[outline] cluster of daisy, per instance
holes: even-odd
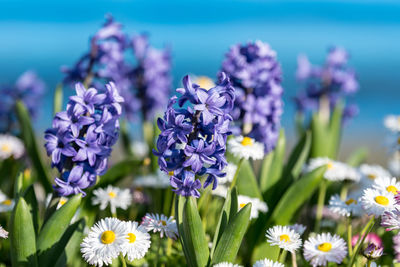
[[[309,164],[305,166],[304,171],[306,172],[310,172],[322,166],[328,167],[324,174],[324,179],[331,181],[347,181],[358,182],[361,177],[359,172],[354,168],[344,163],[332,160],[326,157],[321,158],[314,158],[310,160]]]
[[[1,134],[0,137],[0,159],[3,160],[7,159],[11,157],[15,159],[18,159],[23,156],[25,152],[25,148],[21,140],[14,136]]]
[[[303,246],[304,258],[313,266],[326,266],[328,262],[332,262],[340,264],[347,255],[347,247],[345,241],[337,235],[333,235],[329,233],[322,233],[320,234],[311,234],[309,238],[305,241]],[[296,224],[291,226],[275,226],[267,230],[266,235],[268,243],[272,246],[277,246],[282,250],[288,251],[294,255],[302,246],[301,236],[305,230],[304,226]]]

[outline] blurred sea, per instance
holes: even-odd
[[[107,12],[112,13],[116,19],[125,25],[125,31],[132,33],[148,32],[151,36],[151,43],[156,46],[170,45],[173,51],[174,83],[176,87],[185,73],[215,77],[225,53],[231,44],[258,39],[269,43],[276,50],[284,72],[285,108],[283,123],[291,144],[295,137],[293,125],[294,106],[291,100],[299,87],[295,80],[296,58],[299,53],[307,53],[312,63],[320,64],[324,58],[329,45],[339,45],[349,50],[352,56],[350,63],[358,72],[361,89],[356,97],[361,113],[344,128],[343,155],[347,155],[353,148],[363,145],[370,147],[370,161],[384,162],[384,147],[385,131],[382,125],[383,116],[390,113],[400,113],[399,103],[400,93],[400,1],[376,1],[360,0],[338,1],[287,1],[283,0],[261,1],[252,0],[194,1],[129,1],[125,0],[113,1],[94,0],[84,1],[55,1],[1,0],[0,19],[0,84],[14,82],[18,75],[27,69],[35,69],[48,85],[46,96],[38,107],[41,111],[39,119],[35,125],[37,131],[42,131],[51,124],[51,114],[53,87],[63,78],[59,70],[61,65],[71,65],[88,47],[88,38],[100,27]],[[72,90],[65,88],[65,94],[71,94]]]

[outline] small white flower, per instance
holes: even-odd
[[[400,182],[398,182],[396,178],[384,177],[380,177],[374,180],[373,188],[377,189],[378,190],[386,191],[391,193],[394,195],[396,195],[399,190],[400,192]]]
[[[363,191],[363,195],[361,198],[361,204],[363,208],[369,216],[370,215],[380,216],[386,211],[390,211],[394,209],[395,205],[395,201],[394,196],[393,194],[386,191],[373,189],[372,188],[368,188]]]
[[[241,267],[241,265],[231,263],[227,262],[221,262],[223,263],[219,263],[215,265],[212,266],[214,267]]]
[[[136,141],[135,140],[132,144],[132,150],[135,156],[136,156],[140,159],[141,159],[145,158],[148,154],[149,150],[149,148],[146,142]]]
[[[100,188],[93,191],[94,195],[92,199],[92,205],[96,205],[100,204],[100,209],[103,210],[110,204],[111,211],[114,215],[116,212],[116,208],[121,208],[125,210],[130,206],[132,201],[132,197],[129,189],[122,189],[109,185],[106,189]]]
[[[202,88],[208,90],[216,86],[213,80],[210,78],[206,76],[194,76],[192,80],[194,81],[192,82],[198,85]]]
[[[310,160],[309,164],[305,166],[305,172],[310,172],[322,166],[327,166],[327,169],[324,174],[324,178],[331,181],[343,181],[348,180],[356,182],[360,180],[360,175],[357,170],[348,165],[341,162],[335,161],[325,157],[320,158],[314,158]]]
[[[251,158],[254,160],[259,160],[263,158],[264,156],[264,145],[261,143],[257,142],[253,139],[249,137],[238,136],[238,137],[231,138],[228,142],[228,150],[235,156],[239,158],[242,158],[247,159]]]
[[[291,229],[287,226],[283,226],[277,225],[267,230],[266,234],[267,240],[267,242],[271,244],[273,246],[279,246],[280,248],[293,253],[294,252],[301,247],[302,242],[298,233]]]
[[[305,231],[307,227],[301,224],[296,224],[298,223],[291,225],[288,226],[288,227],[296,232],[301,236]]]
[[[284,264],[270,260],[265,258],[266,259],[260,260],[254,263],[253,267],[284,267]]]
[[[217,188],[211,191],[212,195],[214,195],[224,198],[226,197],[228,191],[228,187],[226,187],[226,186],[222,184],[218,184]]]
[[[223,171],[227,174],[226,175],[225,177],[220,177],[218,180],[218,184],[226,184],[232,182],[232,181],[237,170],[237,165],[236,165],[232,163],[228,163],[228,164]]]
[[[24,146],[20,139],[14,136],[10,135],[5,135],[1,134],[0,137],[0,159],[6,159],[12,156],[13,156],[14,160],[19,158],[24,154],[25,150]]]
[[[140,176],[138,177],[133,180],[133,184],[135,187],[154,188],[168,188],[170,185],[170,180],[168,176],[165,172],[158,170],[156,175],[150,175]]]
[[[377,178],[382,177],[389,177],[391,176],[389,172],[382,167],[378,165],[375,165],[363,164],[359,167],[359,171],[362,177],[361,178],[361,183],[364,187],[368,187],[372,185]]]
[[[399,132],[400,130],[400,116],[394,115],[389,115],[384,118],[384,126],[389,130],[393,132]]]
[[[257,198],[253,198],[246,196],[242,195],[238,195],[238,208],[239,210],[245,206],[246,204],[250,203],[252,204],[251,211],[250,219],[253,219],[258,218],[259,214],[259,212],[265,213],[268,212],[268,207],[266,203],[262,201]]]
[[[169,218],[163,214],[152,214],[148,213],[143,217],[141,226],[142,225],[147,231],[153,231],[153,233],[160,232],[160,237],[163,239],[164,235],[169,238],[176,239],[178,235],[178,232],[176,222],[171,215]]]
[[[392,155],[391,155],[388,161],[388,166],[387,166],[391,174],[397,177],[399,177],[400,175],[400,155],[399,151],[395,151],[397,152]]]
[[[0,224],[0,238],[6,239],[7,237],[8,239],[8,234],[9,234]]]
[[[361,216],[363,213],[363,211],[359,198],[350,195],[343,201],[338,194],[332,195],[329,201],[329,207],[328,205],[329,210],[336,214],[347,217],[354,216]]]
[[[129,262],[134,260],[143,258],[147,252],[150,247],[151,242],[150,240],[150,236],[145,229],[141,226],[139,226],[137,222],[129,221],[128,222],[124,222],[125,226],[125,234],[126,232],[128,242],[124,243],[123,250],[123,256],[127,255]]]
[[[304,244],[304,256],[306,260],[310,262],[312,266],[326,266],[327,262],[334,262],[340,264],[345,256],[347,255],[347,249],[346,242],[341,238],[337,235],[332,236],[331,233],[322,233],[308,239]]]
[[[101,220],[91,227],[88,235],[83,240],[81,244],[81,252],[85,261],[92,265],[100,266],[111,264],[113,259],[117,257],[122,252],[124,247],[128,241],[126,231],[125,223],[115,218],[106,218]]]
[[[4,193],[0,191],[0,213],[3,212],[7,212],[13,210],[15,203],[13,199],[9,199]]]

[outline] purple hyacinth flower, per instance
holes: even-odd
[[[199,89],[198,89],[196,93],[198,97],[200,103],[195,105],[194,104],[194,109],[201,112],[204,124],[207,125],[213,120],[215,115],[223,115],[223,112],[221,108],[225,103],[226,101],[225,97],[220,96],[217,92],[213,91],[207,91],[201,88]]]
[[[107,101],[110,102],[117,112],[118,115],[121,115],[122,111],[122,109],[120,103],[122,103],[124,102],[124,98],[120,95],[116,87],[115,83],[111,82],[108,84],[106,84],[106,91]]]
[[[192,196],[197,197],[201,196],[198,190],[201,188],[201,184],[200,180],[196,179],[194,173],[188,171],[184,171],[183,176],[183,180],[180,179],[174,176],[173,175],[170,179],[171,186],[175,188],[173,191],[177,194],[180,195],[187,197]]]
[[[93,126],[90,126],[87,132],[86,136],[84,140],[80,139],[76,140],[77,145],[80,147],[77,153],[73,159],[75,161],[84,161],[88,159],[90,166],[94,166],[96,159],[97,156],[101,156],[105,155],[109,153],[109,149],[107,148],[101,148],[98,143],[98,137],[94,130],[96,126],[92,125]]]
[[[196,84],[192,83],[189,75],[186,75],[183,79],[182,83],[184,87],[176,89],[176,91],[182,95],[179,97],[179,101],[178,103],[181,108],[187,100],[191,103],[197,103],[198,101],[197,91],[200,87]]]
[[[63,112],[58,112],[55,116],[54,122],[53,123],[53,127],[58,127],[61,129],[66,131],[70,126],[70,128],[74,137],[78,137],[80,129],[84,126],[91,124],[94,122],[94,118],[85,116],[76,116],[65,111],[61,111]]]
[[[87,89],[81,83],[77,83],[75,87],[76,89],[76,94],[78,95],[71,96],[70,99],[72,101],[76,104],[74,107],[74,115],[78,116],[85,113],[85,112],[89,112],[90,114],[94,114],[95,110],[94,106],[96,105],[94,104],[99,104],[105,100],[107,95],[103,94],[98,94],[98,92],[95,88],[91,88]]]
[[[205,147],[205,143],[202,139],[198,140],[200,141],[194,140],[191,145],[186,145],[184,151],[185,154],[188,158],[183,164],[184,167],[192,166],[191,167],[195,173],[199,172],[201,169],[203,165],[203,163],[210,164],[212,164],[211,165],[216,163],[216,159],[211,157],[215,150],[215,145],[211,144]]]
[[[57,133],[53,131],[49,130],[45,132],[45,138],[46,142],[45,147],[48,155],[51,156],[53,164],[57,164],[60,162],[61,156],[62,155],[64,155],[68,157],[72,157],[76,155],[77,152],[75,150],[70,144],[71,141],[74,140],[73,136],[68,132]]]
[[[60,195],[66,196],[68,195],[82,193],[84,197],[87,194],[82,190],[93,185],[96,181],[96,176],[92,175],[91,176],[88,172],[84,172],[84,168],[78,165],[73,168],[70,172],[63,172],[62,179],[56,178],[55,180],[56,186],[54,187],[56,192]]]

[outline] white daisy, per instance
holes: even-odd
[[[341,162],[335,161],[330,159],[326,157],[322,157],[320,158],[314,158],[310,160],[309,164],[305,166],[304,171],[306,172],[310,172],[322,166],[327,166],[327,169],[324,174],[324,178],[331,181],[342,181],[346,180],[355,181],[360,181],[360,176],[357,170],[348,165]]]
[[[399,177],[400,175],[400,152],[398,151],[397,151],[389,157],[388,161],[387,166],[390,172],[393,176]]]
[[[397,195],[397,192],[400,191],[400,182],[398,182],[396,178],[384,177],[379,177],[374,180],[373,188],[377,189],[378,190],[386,191],[392,193],[393,195]]]
[[[141,159],[145,158],[148,154],[149,150],[149,148],[146,142],[136,141],[134,141],[131,146],[133,152],[135,156]]]
[[[232,182],[232,181],[237,170],[237,165],[236,165],[232,163],[228,163],[228,164],[223,171],[224,172],[226,173],[226,176],[222,177],[221,176],[218,180],[218,184],[226,184]]]
[[[241,265],[231,263],[227,262],[221,262],[223,263],[219,263],[215,265],[212,266],[214,267],[241,267]]]
[[[291,225],[288,226],[288,227],[296,232],[301,236],[305,231],[307,227],[301,224],[296,224],[298,223]]]
[[[266,259],[260,260],[254,263],[253,267],[284,267],[284,264],[270,260],[265,258]]]
[[[279,246],[280,248],[293,253],[298,249],[301,247],[302,242],[298,233],[291,229],[287,226],[283,226],[277,225],[267,230],[266,234],[267,240],[267,242],[271,244],[273,246]]]
[[[109,204],[112,214],[116,214],[116,208],[121,208],[125,210],[130,206],[132,201],[132,197],[129,189],[122,189],[109,185],[106,189],[100,188],[93,191],[94,195],[92,199],[92,205],[96,205],[100,204],[100,210],[104,210]]]
[[[7,237],[8,239],[8,234],[9,234],[0,224],[0,238],[6,239]]]
[[[361,216],[363,213],[363,211],[359,198],[354,197],[350,195],[343,201],[338,194],[332,195],[329,201],[329,207],[328,205],[329,210],[336,214],[347,217],[354,216]]]
[[[133,184],[135,187],[156,188],[168,188],[170,185],[170,180],[168,175],[160,170],[158,170],[156,175],[150,175],[140,176],[136,178],[133,180]]]
[[[261,143],[257,142],[253,139],[249,137],[238,136],[231,138],[228,142],[228,150],[235,156],[239,158],[242,158],[247,159],[251,158],[254,160],[259,160],[263,158],[264,156],[264,145]]]
[[[68,200],[68,198],[61,196],[63,197],[60,197],[59,201],[58,201],[56,209],[58,209],[62,207]]]
[[[238,195],[238,208],[239,210],[245,206],[246,204],[250,203],[252,204],[251,211],[250,219],[253,219],[258,218],[259,214],[259,212],[265,213],[268,212],[268,207],[266,203],[262,201],[257,198],[253,198],[246,196],[242,195]]]
[[[310,262],[313,267],[318,266],[326,266],[328,262],[334,262],[338,264],[342,262],[343,258],[347,256],[347,247],[346,243],[342,238],[337,235],[332,236],[331,233],[322,233],[308,239],[304,244],[304,256],[306,260]]]
[[[24,146],[21,140],[14,136],[1,134],[0,137],[0,159],[6,159],[12,156],[13,156],[14,160],[19,158],[24,154],[25,150]]]
[[[123,251],[124,247],[128,242],[126,230],[125,223],[121,221],[116,218],[106,218],[101,220],[91,227],[88,235],[83,240],[81,244],[81,252],[85,261],[92,265],[100,266],[111,264],[113,259],[117,257]]]
[[[393,194],[386,191],[373,189],[372,188],[368,188],[363,191],[363,195],[361,198],[361,204],[363,208],[369,216],[370,215],[380,216],[386,211],[390,211],[394,209],[395,207],[395,199]]]
[[[224,198],[226,197],[228,189],[228,187],[222,184],[218,184],[217,188],[211,191],[212,195],[214,195]]]
[[[384,118],[384,126],[388,129],[393,132],[399,132],[400,130],[400,116],[396,115],[389,115]]]
[[[144,257],[150,247],[151,242],[150,240],[150,236],[144,228],[145,227],[139,226],[137,222],[130,221],[124,222],[125,226],[125,232],[127,236],[128,242],[124,244],[123,249],[123,256],[127,255],[129,261],[132,261],[136,259],[140,259]]]
[[[163,238],[165,234],[165,236],[173,239],[177,239],[178,233],[176,222],[171,215],[169,218],[163,214],[152,214],[148,213],[143,217],[141,226],[142,225],[147,231],[153,231],[153,233],[160,232],[160,237]]]
[[[13,210],[15,203],[13,199],[9,199],[4,193],[0,191],[0,213],[3,212],[7,212]]]
[[[193,83],[197,84],[198,85],[202,88],[208,90],[216,86],[213,80],[210,78],[206,76],[196,76],[194,77],[193,78]]]
[[[376,178],[383,177],[389,177],[391,176],[389,172],[382,167],[378,165],[376,165],[362,164],[358,169],[361,175],[361,183],[364,187],[368,187],[372,185],[374,182]]]

